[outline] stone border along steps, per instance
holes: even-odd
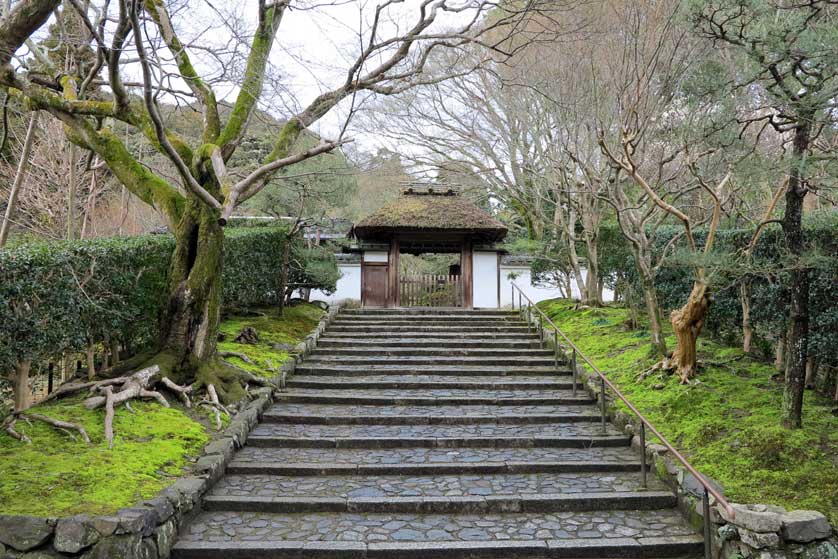
[[[538,338],[514,312],[449,309],[342,309],[295,372],[217,483],[204,498],[203,509],[183,529],[173,551],[173,559],[302,558],[511,558],[701,557],[704,543],[677,511],[675,495],[652,475],[647,490],[640,488],[640,457],[627,436],[610,425],[603,434],[595,401],[583,389],[572,395],[572,375],[564,362],[557,368],[551,351],[541,349]]]

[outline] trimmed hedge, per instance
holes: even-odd
[[[0,373],[11,370],[17,362],[28,359],[34,363],[81,351],[89,344],[116,339],[123,347],[138,348],[152,344],[157,339],[159,317],[167,299],[167,278],[175,239],[169,235],[142,236],[27,245],[0,251]],[[225,232],[223,282],[224,305],[242,307],[276,303],[278,282],[286,230],[280,227],[235,228]],[[337,270],[333,255],[320,252],[317,267]],[[334,284],[317,284],[318,278],[312,278],[312,286],[334,290]]]

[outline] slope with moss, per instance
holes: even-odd
[[[275,308],[256,309],[246,314],[234,314],[224,317],[220,326],[221,336],[218,346],[219,352],[229,352],[242,354],[248,357],[253,363],[247,362],[236,357],[224,357],[230,363],[261,376],[272,376],[271,369],[278,369],[290,356],[290,352],[296,344],[300,343],[317,325],[324,312],[319,307],[309,304],[300,304],[285,308],[283,317],[279,317]],[[246,326],[255,329],[259,338],[258,342],[253,344],[235,342],[236,337]]]
[[[827,514],[833,524],[838,524],[838,420],[829,401],[807,391],[804,409],[804,428],[796,430],[783,429],[779,424],[782,384],[771,365],[752,359],[737,348],[726,347],[704,337],[699,340],[698,350],[701,367],[696,382],[683,386],[675,376],[653,375],[639,381],[636,376],[655,362],[649,353],[648,332],[643,330],[626,330],[623,325],[629,317],[626,309],[611,307],[602,309],[574,310],[574,304],[565,300],[550,300],[538,304],[558,326],[621,390],[701,472],[719,481],[732,501],[774,504],[790,509],[815,509]],[[666,341],[672,348],[675,342],[671,334]]]
[[[54,418],[81,424],[91,438],[91,445],[39,422],[17,421],[16,429],[31,438],[33,444],[24,444],[0,432],[0,514],[20,514],[55,517],[83,514],[107,514],[151,497],[185,473],[215,431],[204,408],[185,409],[167,393],[171,408],[165,408],[154,402],[132,402],[132,411],[124,407],[117,408],[114,421],[115,441],[113,449],[109,449],[104,438],[104,409],[88,410],[82,405],[83,395],[37,405],[32,411]],[[244,353],[259,365],[253,366],[233,358],[229,360],[257,374],[268,374],[263,362],[268,358],[277,366],[289,358],[289,351],[276,349],[271,344],[295,345],[315,328],[323,312],[313,305],[299,305],[288,309],[281,320],[272,309],[262,309],[264,316],[229,316],[220,327],[228,341],[219,343],[219,349]],[[233,338],[245,326],[255,327],[261,339],[256,345],[234,343]]]

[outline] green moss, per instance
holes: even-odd
[[[117,409],[114,422],[115,440],[113,449],[109,450],[103,436],[104,410],[85,410],[79,397],[38,406],[32,411],[81,424],[89,434],[93,444],[88,446],[40,422],[33,422],[31,426],[22,421],[17,422],[17,429],[31,438],[34,444],[28,445],[13,439],[4,433],[0,437],[0,513],[48,516],[66,516],[76,514],[106,514],[153,496],[156,492],[172,483],[174,477],[181,475],[191,456],[197,456],[208,438],[203,426],[176,407],[168,409],[151,402],[132,402],[133,414],[124,407]]]
[[[699,340],[698,351],[701,368],[696,383],[682,386],[674,376],[653,375],[641,381],[635,377],[654,363],[648,352],[648,333],[644,331],[626,331],[622,325],[629,318],[626,309],[611,307],[603,309],[578,311],[567,300],[550,300],[539,304],[561,329],[623,392],[699,470],[720,482],[732,501],[775,504],[791,509],[815,509],[827,514],[833,523],[838,522],[838,419],[831,412],[831,402],[807,391],[804,409],[804,428],[788,431],[779,425],[783,385],[771,379],[776,372],[771,365],[754,360],[736,348],[726,347],[704,337]],[[674,338],[668,336],[667,342],[674,347]]]
[[[282,318],[278,317],[276,309],[272,308],[260,309],[264,316],[253,316],[231,315],[222,320],[220,328],[225,340],[218,343],[218,350],[244,354],[256,364],[254,365],[235,357],[224,358],[229,362],[259,376],[269,376],[273,374],[267,367],[268,363],[277,368],[291,356],[288,351],[274,348],[272,344],[281,344],[293,346],[301,342],[317,325],[323,314],[322,310],[313,305],[302,304],[286,308]],[[255,344],[241,344],[234,341],[239,332],[246,327],[253,327],[259,335],[259,342]]]

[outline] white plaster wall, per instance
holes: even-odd
[[[541,287],[533,286],[529,267],[523,266],[501,266],[501,306],[506,307],[511,305],[512,290],[510,285],[513,280],[508,277],[511,272],[518,276],[513,281],[534,303],[544,300],[561,297],[563,293],[557,288]],[[603,298],[604,302],[608,302],[613,301],[614,292],[606,287],[603,291]],[[573,298],[580,299],[580,294],[574,279],[572,283],[572,292]],[[586,270],[582,270],[583,278],[586,277]],[[516,306],[517,304],[517,293],[516,295]]]
[[[329,295],[319,290],[311,290],[310,300],[320,300],[325,301],[331,304],[342,300],[349,299],[361,300],[361,267],[360,263],[353,263],[351,264],[339,264],[339,270],[341,275],[337,283],[337,289],[333,294]]]
[[[498,280],[497,276],[498,268],[498,257],[496,252],[473,252],[473,268],[474,272],[473,291],[473,306],[477,308],[498,308]]]
[[[384,251],[364,251],[363,256],[364,262],[387,263],[388,261],[388,253]]]

